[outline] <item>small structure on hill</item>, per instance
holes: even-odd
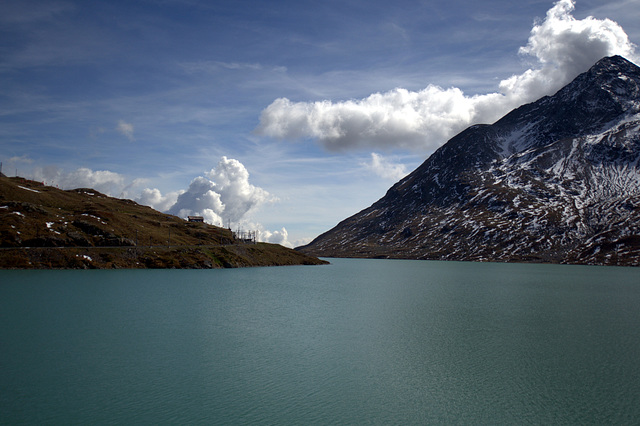
[[[237,241],[243,243],[248,243],[255,244],[257,240],[257,231],[247,231],[239,230],[237,231],[232,233],[233,239]]]
[[[202,223],[204,222],[204,218],[201,216],[188,216],[187,218],[189,222],[197,222]]]

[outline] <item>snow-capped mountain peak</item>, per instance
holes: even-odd
[[[447,142],[413,172],[388,190],[386,195],[370,207],[347,219],[300,250],[320,256],[374,257],[508,261],[533,261],[640,265],[640,68],[620,56],[603,59],[555,94],[515,109],[494,124],[471,126]]]

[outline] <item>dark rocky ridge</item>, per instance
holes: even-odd
[[[620,56],[603,59],[555,94],[517,108],[492,125],[474,125],[452,138],[409,175],[391,187],[385,196],[368,208],[347,219],[298,250],[316,256],[339,257],[379,257],[425,259],[639,265],[640,259],[640,68]]]
[[[326,262],[276,244],[250,243],[237,239],[230,230],[202,223],[189,223],[175,216],[164,214],[131,201],[110,197],[87,188],[64,191],[25,179],[0,176],[0,268],[26,269],[111,268],[217,268],[311,264],[321,264]]]

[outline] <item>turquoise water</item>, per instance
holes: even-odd
[[[632,424],[640,421],[640,270],[631,268],[380,260],[331,260],[333,265],[225,270],[31,271],[0,271],[0,422],[4,424],[554,424]]]

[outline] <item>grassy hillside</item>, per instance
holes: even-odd
[[[306,264],[320,264],[325,262],[278,245],[262,243],[245,243],[236,239],[230,230],[202,223],[191,223],[175,216],[164,214],[131,201],[110,197],[91,189],[62,190],[25,179],[0,176],[0,268],[206,268]]]

